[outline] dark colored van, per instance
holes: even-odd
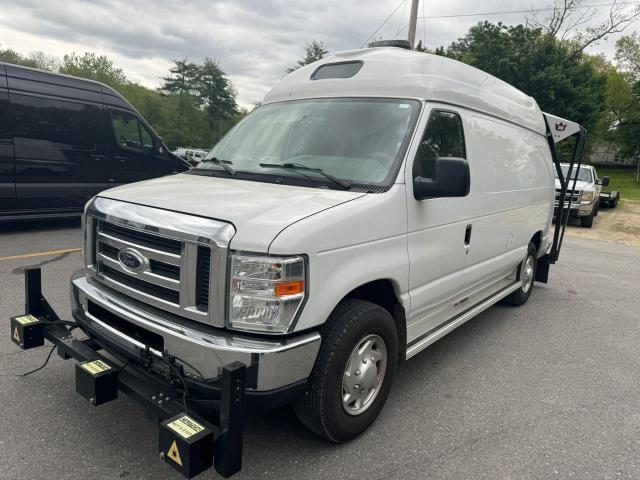
[[[125,99],[108,86],[96,82],[13,65],[0,63],[0,220],[39,216],[76,215],[81,212],[87,200],[102,190],[118,185],[185,171],[190,164],[170,152],[155,132]]]

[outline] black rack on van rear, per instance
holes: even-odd
[[[552,243],[549,252],[538,260],[536,276],[536,281],[546,283],[548,279],[549,266],[557,262],[563,242],[565,231],[570,215],[574,195],[567,196],[568,191],[574,192],[579,171],[581,166],[587,130],[579,124],[549,114],[543,113],[546,126],[547,138],[557,176],[561,186],[558,200],[557,213]],[[561,166],[558,152],[555,144],[572,136],[576,137],[572,155],[566,175],[564,173]],[[573,178],[573,183],[569,191],[569,185]]]

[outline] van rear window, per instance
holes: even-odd
[[[317,68],[311,76],[311,80],[316,80],[334,78],[350,78],[357,74],[363,65],[363,61],[353,61],[351,62],[344,62],[328,64],[323,65]]]

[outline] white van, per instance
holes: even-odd
[[[141,362],[147,371],[173,376],[162,369],[167,358],[183,369],[192,385],[185,402],[194,412],[225,364],[238,360],[251,368],[246,385],[247,402],[267,406],[293,401],[301,421],[314,432],[334,442],[348,441],[362,432],[375,420],[387,398],[400,360],[409,359],[452,330],[499,301],[522,306],[531,295],[539,259],[549,251],[553,235],[555,147],[543,115],[533,99],[492,76],[448,58],[394,48],[373,48],[340,53],[295,71],[269,92],[263,103],[227,134],[197,167],[185,173],[103,191],[87,205],[85,217],[85,272],[71,282],[75,322],[104,348],[129,357],[127,369]],[[555,116],[558,132],[567,127]]]

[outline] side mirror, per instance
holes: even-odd
[[[470,188],[470,173],[468,163],[466,159],[450,157],[441,157],[435,160],[435,179],[431,179],[420,177],[415,177],[413,182],[414,196],[417,200],[422,200],[427,198],[448,197],[463,197],[468,195]]]
[[[601,180],[601,185],[604,186],[608,186],[610,181],[610,178],[607,176],[603,176]]]

